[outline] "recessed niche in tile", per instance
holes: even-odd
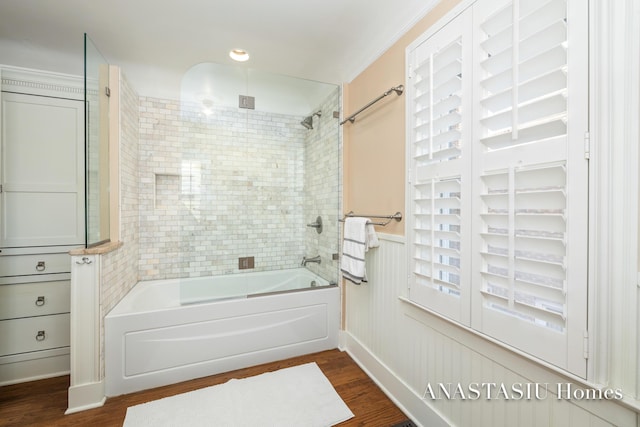
[[[155,174],[154,208],[159,209],[165,209],[176,208],[179,202],[181,189],[181,179],[180,175],[174,174]]]

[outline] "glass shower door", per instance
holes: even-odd
[[[85,246],[90,247],[108,241],[110,233],[109,200],[109,65],[90,38],[85,33],[84,38],[85,57],[85,71],[84,75],[85,91],[85,199],[86,206],[85,211],[86,229]]]

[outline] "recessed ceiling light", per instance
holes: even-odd
[[[241,49],[234,49],[229,52],[229,56],[234,60],[239,62],[243,62],[249,60],[249,53]]]

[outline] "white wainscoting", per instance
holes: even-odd
[[[404,236],[379,234],[381,246],[367,253],[367,273],[370,281],[359,286],[346,282],[345,332],[342,341],[344,348],[399,406],[419,425],[498,426],[637,426],[636,412],[617,402],[610,400],[577,400],[558,399],[556,392],[559,383],[563,386],[570,383],[573,390],[584,387],[557,373],[400,299],[406,295],[407,272]],[[467,385],[471,383],[493,383],[510,387],[515,384],[548,384],[548,393],[540,399],[525,399],[483,398],[474,400],[461,398],[434,400],[425,395],[428,383],[435,390],[440,383],[447,383]]]

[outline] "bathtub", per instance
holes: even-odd
[[[337,285],[332,285],[303,267],[287,270],[196,278],[139,282],[105,317],[105,391],[107,396],[114,396],[283,359],[337,347],[340,316],[340,292]]]

